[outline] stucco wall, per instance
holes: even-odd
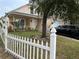
[[[35,19],[31,19],[30,24],[30,28],[34,30],[35,29],[36,29],[37,24],[37,20]]]
[[[38,19],[37,22],[37,27],[36,27],[38,31],[40,31],[41,33],[42,29],[42,19]]]

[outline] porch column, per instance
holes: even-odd
[[[15,31],[15,24],[14,24],[12,29]],[[13,23],[15,21],[15,17],[13,15]]]

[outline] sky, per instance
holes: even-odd
[[[15,9],[19,7],[28,3],[30,1],[28,0],[0,0],[0,17],[5,15],[5,13]]]

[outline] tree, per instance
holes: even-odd
[[[76,0],[30,0],[31,6],[33,11],[34,8],[38,14],[41,15],[42,15],[43,19],[42,26],[42,37],[46,37],[46,23],[48,16],[53,16],[51,15],[59,16],[63,18],[65,18],[65,16],[70,19],[72,19],[72,16],[75,12],[76,14],[78,10],[79,12],[78,7],[78,6],[76,2],[74,1]]]

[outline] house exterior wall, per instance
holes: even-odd
[[[11,30],[12,28],[13,32],[15,28],[16,28],[13,24],[14,21],[18,19],[19,21],[21,18],[22,17],[24,20],[24,26],[25,30],[35,30],[42,31],[42,23],[41,19],[39,19],[28,17],[18,16],[20,15],[10,15],[8,16],[9,20],[9,26]]]
[[[26,22],[25,21],[26,25],[25,23],[26,27],[26,30],[28,30],[30,26],[30,19],[29,18],[25,18]]]
[[[30,24],[29,28],[32,30],[35,30],[42,31],[42,19],[38,19],[32,18],[30,19],[29,20]]]
[[[36,26],[36,30],[40,31],[41,33],[42,31],[42,19],[37,19],[37,20],[36,24],[37,22]]]
[[[11,25],[9,25],[13,31],[15,27],[13,26],[12,22],[17,19],[21,19],[21,17],[24,19],[24,26],[25,30],[37,30],[41,32],[42,32],[42,19],[37,18],[39,19],[29,17],[25,17],[21,16],[17,15],[10,15],[9,18],[9,24]],[[52,21],[53,23],[53,19],[52,18],[48,18],[47,20],[46,31],[49,32],[49,26],[51,23]],[[59,25],[64,25],[64,22],[61,20],[56,20],[61,24]],[[14,20],[13,21],[13,19],[14,19]]]
[[[19,19],[23,18],[24,20],[24,26],[25,30],[35,30],[42,31],[42,19],[29,17],[25,16],[14,15],[10,15],[9,18],[10,23],[9,23],[12,30],[15,28],[12,23],[14,21],[17,19],[21,20]],[[49,30],[49,26],[52,21],[53,23],[53,17],[52,19],[51,17],[47,19],[46,31],[48,32]],[[57,21],[61,24],[59,25],[64,25],[64,22],[62,20],[58,19]]]
[[[34,30],[35,29],[36,29],[37,24],[37,20],[35,19],[31,19],[30,24],[30,28]]]

